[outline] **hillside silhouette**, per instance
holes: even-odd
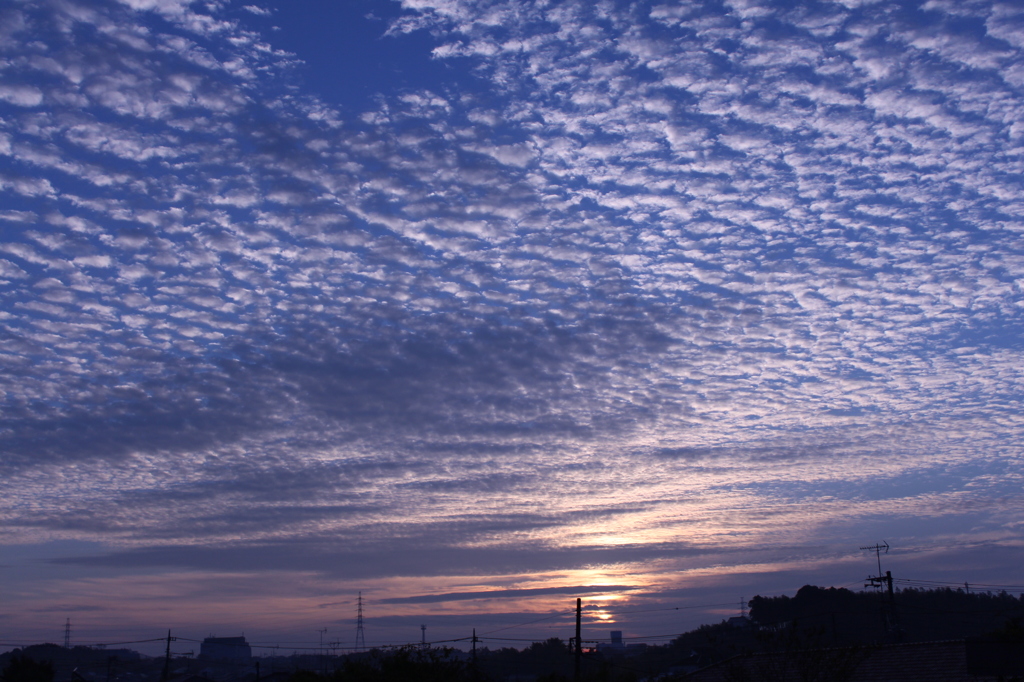
[[[793,626],[809,631],[817,628],[833,645],[844,645],[899,641],[908,642],[968,638],[988,634],[1011,622],[1024,620],[1024,600],[1007,593],[968,593],[961,589],[906,589],[895,591],[892,624],[887,630],[885,615],[888,597],[885,593],[855,592],[842,588],[824,588],[805,585],[794,596],[756,597],[749,602],[751,620],[763,627]]]

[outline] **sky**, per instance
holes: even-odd
[[[990,1],[511,0],[0,0],[0,646],[59,640],[70,617],[73,643],[241,634],[262,643],[355,642],[356,599],[363,594],[366,643],[438,640],[488,632],[488,646],[556,635],[568,640],[575,597],[584,598],[584,636],[603,640],[615,628],[636,639],[680,632],[739,613],[741,599],[793,592],[805,583],[859,589],[878,566],[867,545],[889,543],[881,565],[898,579],[1024,588],[1023,399],[1024,380],[1024,6]]]

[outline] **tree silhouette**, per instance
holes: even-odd
[[[50,662],[38,662],[25,656],[14,655],[2,672],[3,682],[53,682],[55,674],[53,666]]]

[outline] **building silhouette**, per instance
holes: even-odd
[[[208,637],[201,643],[200,658],[205,660],[238,662],[243,661],[250,661],[252,657],[251,647],[246,641],[244,636],[238,637]]]

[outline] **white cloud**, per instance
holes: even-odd
[[[111,266],[112,260],[108,255],[95,255],[74,257],[73,261],[76,265],[93,267],[106,268]]]
[[[149,11],[157,11],[163,13],[178,15],[183,14],[189,6],[193,4],[193,0],[118,0],[134,10]]]
[[[43,92],[34,86],[24,85],[0,85],[0,100],[22,107],[34,107],[40,105],[43,101]]]
[[[4,176],[0,173],[0,190],[8,190],[24,196],[33,197],[43,195],[54,195],[56,192],[54,188],[46,178],[31,178]]]
[[[260,16],[271,16],[272,14],[271,10],[254,5],[245,5],[241,8],[253,14]]]

